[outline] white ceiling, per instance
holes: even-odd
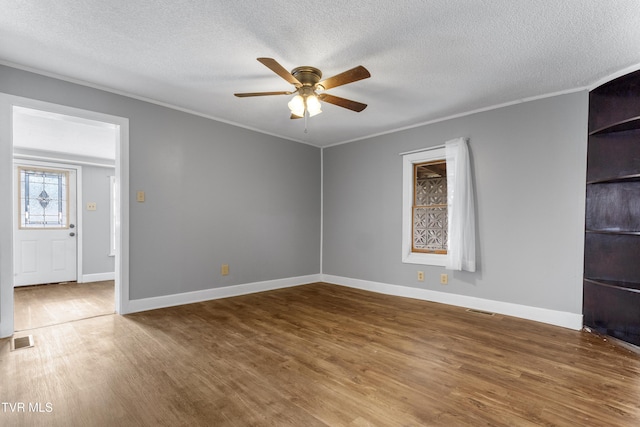
[[[116,125],[72,116],[21,107],[13,107],[13,144],[15,148],[33,150],[40,152],[70,154],[78,156],[101,159],[115,160],[116,154],[116,143],[119,131]]]
[[[3,0],[0,16],[0,62],[143,98],[274,135],[319,146],[345,142],[524,99],[585,88],[625,69],[640,68],[640,2],[636,0],[597,1],[573,0],[392,0],[289,1],[185,0],[55,0]],[[289,120],[288,96],[235,98],[233,92],[276,91],[289,90],[293,87],[257,61],[256,57],[272,57],[289,70],[302,65],[316,66],[326,78],[361,64],[371,72],[371,78],[329,90],[331,94],[369,104],[361,114],[325,103],[322,114],[308,120],[308,132],[304,133],[304,120]]]

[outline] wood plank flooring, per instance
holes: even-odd
[[[109,315],[28,331],[34,335],[35,347],[9,352],[9,339],[0,340],[0,402],[40,404],[41,412],[13,412],[0,406],[0,425],[93,426],[111,425],[232,426],[640,426],[640,356],[595,335],[498,315],[488,316],[445,305],[383,295],[321,283],[309,285],[122,316]]]
[[[20,287],[14,289],[14,330],[19,331],[46,326],[107,314],[114,313],[114,281],[98,281],[100,282],[80,283],[73,282]]]

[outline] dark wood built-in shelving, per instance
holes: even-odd
[[[608,235],[627,235],[640,236],[640,231],[626,231],[604,230],[591,230],[587,229],[586,232],[587,233],[610,234]]]
[[[633,182],[640,181],[640,174],[632,174],[628,175],[618,176],[600,179],[598,180],[588,181],[587,184],[597,184],[608,183],[629,182]]]
[[[589,135],[594,135],[610,133],[632,130],[640,129],[640,116],[639,116],[624,120],[618,122],[601,128],[590,132]]]
[[[595,89],[590,94],[587,176],[583,312],[585,325],[597,331],[640,346],[640,70],[614,80]]]
[[[584,281],[592,283],[598,285],[613,288],[627,291],[636,293],[640,293],[640,282],[628,282],[599,279],[595,279],[585,278]]]

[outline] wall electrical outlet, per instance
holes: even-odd
[[[222,264],[221,269],[221,275],[225,276],[229,274],[229,265],[227,264]]]
[[[90,211],[96,211],[97,209],[97,203],[95,202],[88,202],[86,206],[87,210]]]
[[[444,285],[448,284],[448,274],[441,274],[440,277],[440,283]]]
[[[137,203],[138,202],[144,202],[145,200],[145,192],[143,191],[137,191],[136,196]]]
[[[418,271],[417,274],[417,280],[420,281],[424,281],[424,272],[422,271]]]

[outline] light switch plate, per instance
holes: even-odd
[[[136,198],[137,202],[144,202],[145,200],[145,192],[143,191],[138,191],[137,194]]]

